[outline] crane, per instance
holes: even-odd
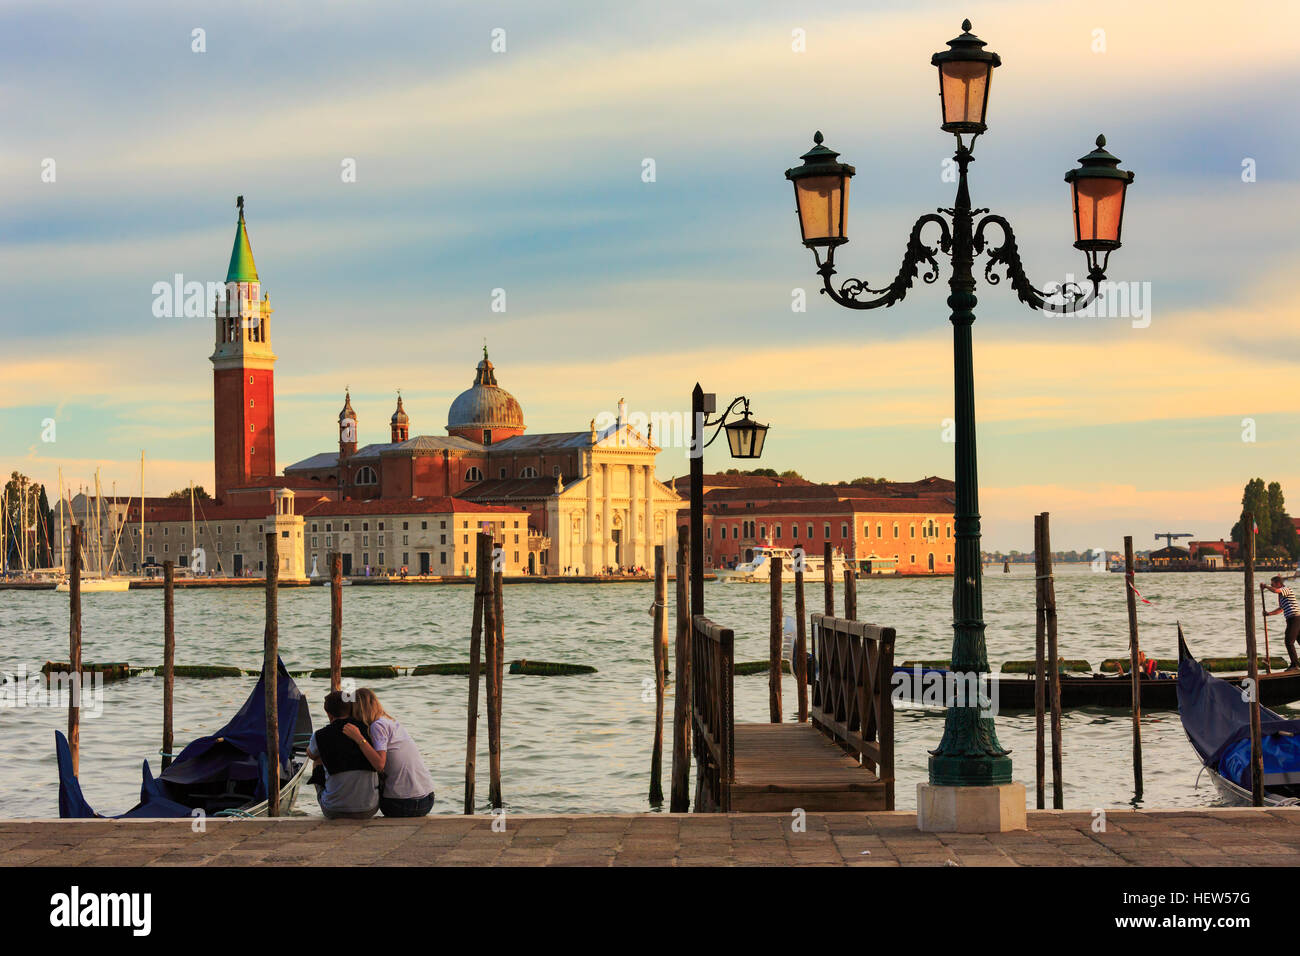
[[[1189,538],[1193,537],[1193,533],[1182,533],[1165,532],[1153,534],[1156,541],[1162,537],[1166,538],[1166,547],[1171,547],[1173,539],[1180,538]]]

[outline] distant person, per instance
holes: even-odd
[[[1276,610],[1264,612],[1267,617],[1281,613],[1285,618],[1285,642],[1290,659],[1290,669],[1300,669],[1300,660],[1297,656],[1297,640],[1300,636],[1300,605],[1292,589],[1286,586],[1283,578],[1279,575],[1272,578],[1267,588],[1278,596],[1279,606]]]
[[[316,787],[319,805],[325,818],[368,819],[373,817],[379,808],[378,776],[356,740],[364,740],[365,725],[353,718],[353,705],[346,701],[340,691],[332,691],[324,698],[324,708],[331,723],[313,733],[306,754],[318,765],[313,772],[312,781]],[[323,766],[323,781],[316,778]]]
[[[359,748],[374,769],[383,775],[379,807],[385,817],[421,817],[427,815],[434,805],[434,784],[415,743],[403,727],[385,711],[374,692],[367,688],[358,689],[353,709],[355,716],[369,729],[369,742],[365,739],[357,725],[349,723],[343,731]]]

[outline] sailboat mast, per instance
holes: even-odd
[[[20,483],[19,518],[20,525],[19,552],[21,570],[25,575],[27,571],[27,550],[26,489],[26,480],[22,479]]]
[[[195,514],[194,491],[194,485],[191,479],[190,486],[191,520],[191,556],[194,549],[198,548],[195,530]]]
[[[58,468],[58,475],[59,486],[58,491],[59,498],[60,540],[60,553],[61,565],[66,569],[67,564],[66,559],[66,548],[64,540],[64,506],[63,497],[64,495],[61,468]]]
[[[140,506],[140,527],[139,550],[138,549],[140,573],[144,575],[145,553],[145,509],[144,476],[145,453],[142,449],[141,456],[141,467],[140,471],[141,479]]]

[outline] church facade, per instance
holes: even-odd
[[[343,553],[351,567],[442,574],[472,573],[473,547],[465,561],[462,541],[472,524],[490,526],[512,537],[500,541],[507,556],[507,573],[598,574],[614,568],[653,567],[655,545],[663,545],[670,568],[675,560],[680,496],[654,476],[659,447],[629,423],[622,399],[613,425],[555,433],[529,434],[520,402],[500,385],[485,346],[469,387],[449,405],[444,434],[411,434],[412,420],[399,393],[388,426],[387,442],[361,443],[362,426],[348,391],[337,417],[337,447],[291,464],[278,475],[275,466],[274,377],[270,297],[263,292],[252,252],[241,199],[225,291],[214,304],[214,461],[216,501],[202,504],[212,521],[227,509],[236,522],[264,508],[269,523],[287,506],[311,527],[300,528],[303,553],[294,566],[325,571],[327,553],[344,543],[334,525],[372,524],[390,536],[401,524],[403,548],[387,540],[382,553],[374,546]],[[411,523],[427,523],[436,512],[442,536],[408,546]]]

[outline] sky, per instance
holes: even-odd
[[[277,465],[336,448],[338,411],[350,386],[362,441],[385,441],[398,387],[416,434],[445,434],[446,407],[471,381],[485,338],[501,384],[520,400],[530,432],[578,430],[625,398],[633,413],[669,415],[686,409],[696,380],[724,402],[743,393],[771,429],[761,465],[819,480],[952,476],[952,341],[944,283],[916,284],[902,304],[868,313],[842,309],[821,295],[811,254],[801,246],[786,170],[810,147],[815,129],[857,169],[839,273],[883,285],[896,273],[913,220],[953,201],[931,55],[959,32],[963,17],[1001,58],[971,173],[972,202],[1011,219],[1028,274],[1038,287],[1084,273],[1063,176],[1101,133],[1135,178],[1109,276],[1132,292],[1130,314],[1069,318],[1029,311],[1003,283],[979,283],[974,333],[980,488],[985,548],[1030,550],[1034,512],[1052,512],[1054,547],[1119,549],[1126,533],[1143,549],[1160,530],[1226,537],[1250,477],[1280,481],[1300,514],[1300,341],[1293,293],[1300,183],[1293,88],[1300,76],[1300,6],[1281,0],[1236,6],[1163,2],[621,2],[115,3],[0,2],[0,293],[5,304],[0,373],[0,465],[49,483],[89,484],[98,465],[106,488],[138,495],[141,450],[148,495],[212,481],[211,319],[154,316],[157,282],[224,280],[241,193],[259,274],[275,310]],[[687,471],[684,448],[660,454],[661,479]],[[720,441],[705,458],[708,470],[733,466]]]

